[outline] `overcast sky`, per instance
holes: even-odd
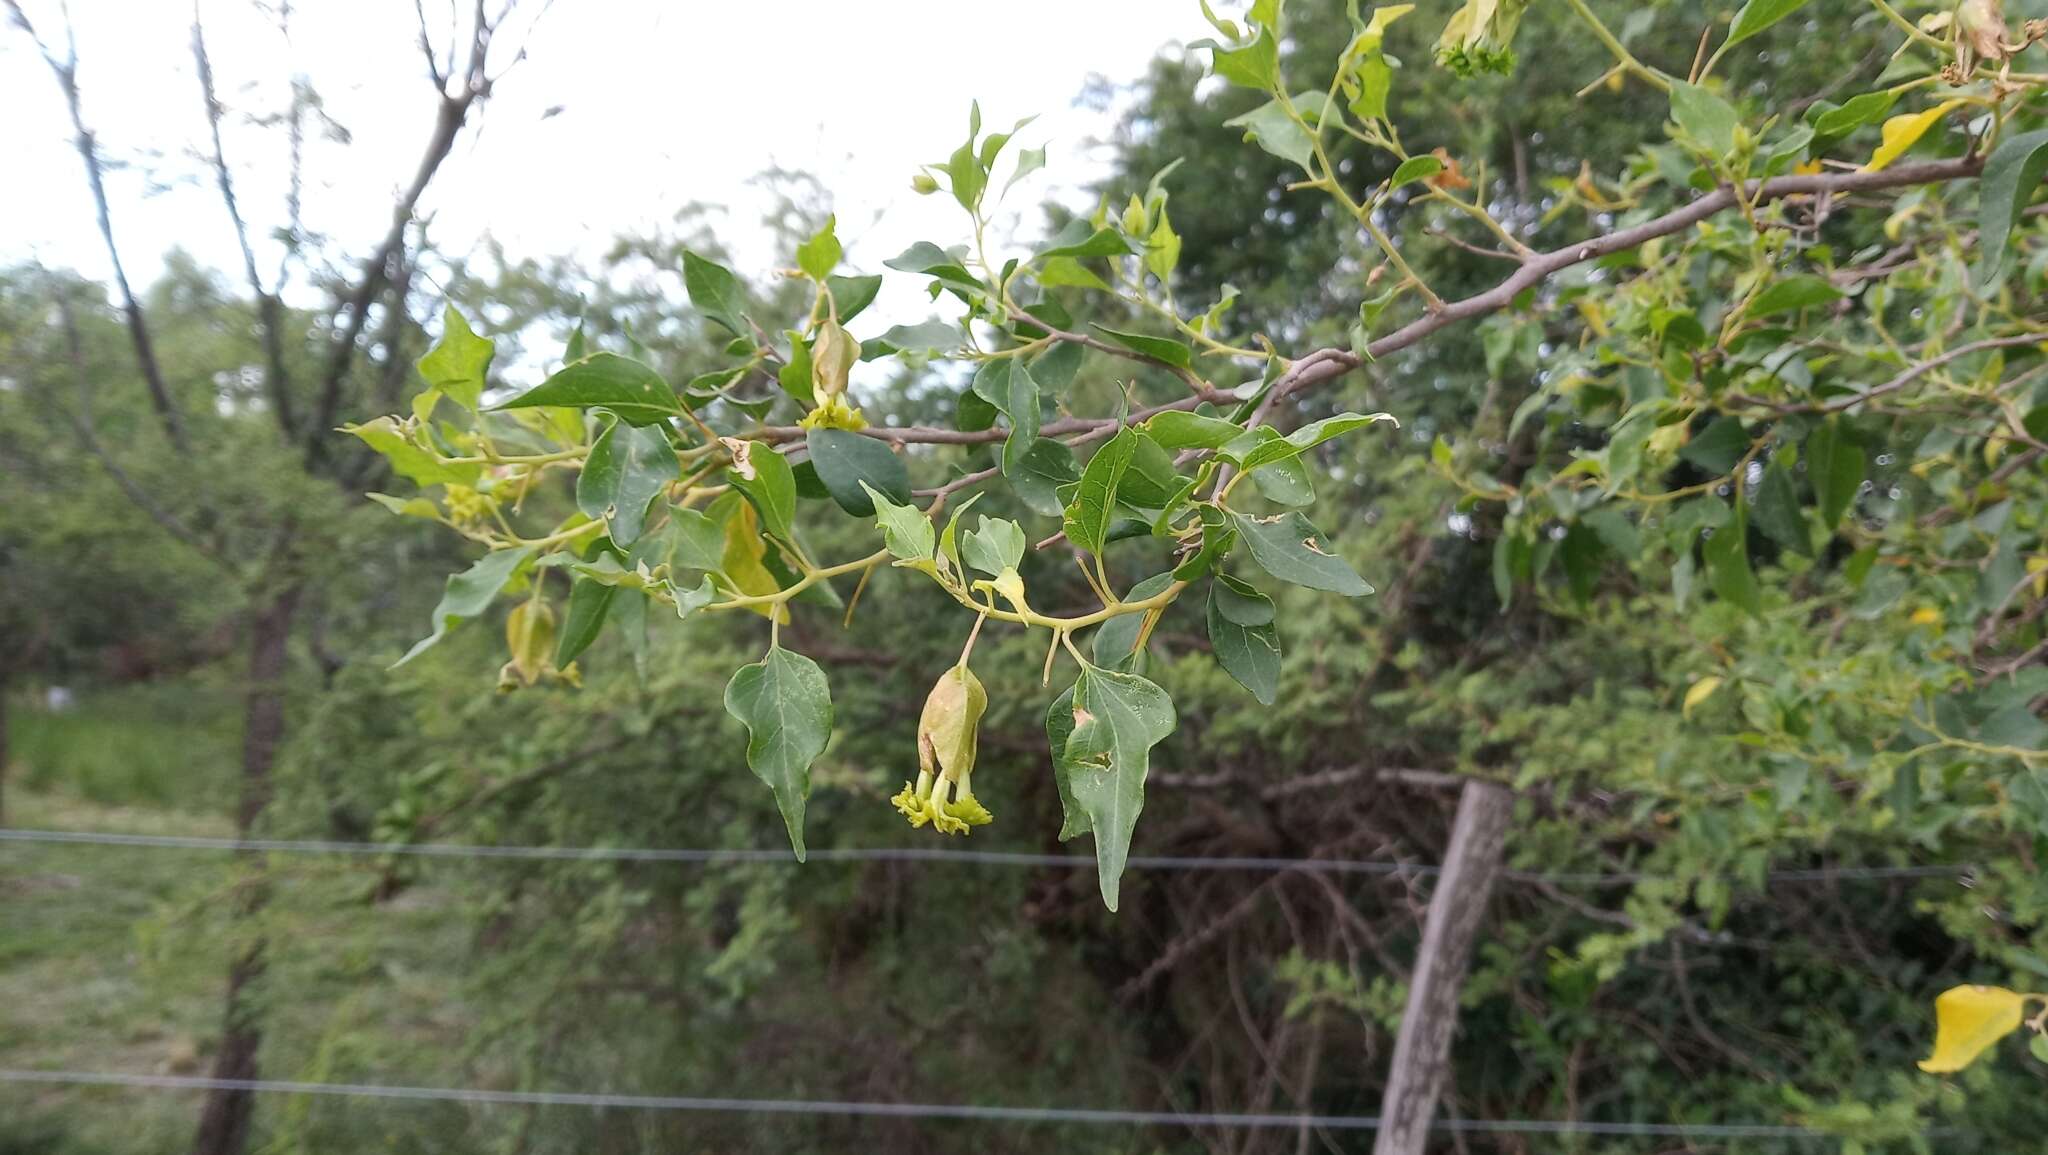
[[[752,276],[788,255],[770,252],[758,221],[764,199],[748,179],[772,164],[817,173],[833,192],[853,263],[871,271],[915,240],[963,240],[963,216],[946,196],[918,197],[907,186],[919,163],[941,160],[964,138],[969,100],[980,98],[987,127],[1038,115],[1019,142],[1051,145],[1049,169],[1012,198],[1019,210],[1071,190],[1100,169],[1084,146],[1109,128],[1110,113],[1075,104],[1091,75],[1131,81],[1157,51],[1207,33],[1195,0],[1041,0],[1026,7],[931,0],[701,2],[694,0],[558,0],[535,27],[516,19],[500,43],[524,42],[527,55],[492,96],[480,129],[465,135],[424,202],[440,245],[460,252],[487,230],[517,255],[596,251],[618,232],[655,224],[691,200],[736,206],[721,234]],[[411,0],[297,0],[289,43],[252,0],[201,0],[221,97],[241,113],[277,110],[294,71],[310,77],[352,145],[321,144],[309,163],[308,224],[358,254],[384,229],[394,190],[410,176],[430,124],[434,96],[425,77]],[[138,281],[155,273],[160,253],[179,245],[222,270],[241,266],[219,199],[195,159],[206,130],[189,47],[190,7],[176,0],[72,0],[87,115],[110,159],[133,162],[110,182],[124,258]],[[9,158],[0,262],[35,258],[102,276],[107,269],[57,86],[20,33],[0,22],[0,155]],[[236,120],[226,143],[253,231],[262,234],[282,221],[283,134]],[[62,35],[58,0],[24,0],[45,37]]]

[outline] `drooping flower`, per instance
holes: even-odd
[[[930,823],[939,833],[966,833],[970,827],[991,823],[993,817],[971,792],[971,775],[977,752],[978,725],[987,705],[986,693],[979,680],[963,661],[941,676],[928,696],[918,726],[919,775],[891,800],[914,828]]]
[[[1439,64],[1463,78],[1478,72],[1512,73],[1516,60],[1511,43],[1529,0],[1466,0],[1464,6],[1449,19],[1436,45],[1436,59]]]

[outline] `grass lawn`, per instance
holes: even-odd
[[[206,1075],[220,1030],[224,975],[235,932],[225,916],[239,873],[231,857],[218,852],[96,846],[0,843],[0,1067]],[[480,1076],[462,1051],[475,1015],[460,995],[472,928],[451,876],[430,871],[395,901],[375,906],[366,900],[374,869],[368,861],[291,857],[272,862],[272,900],[265,920],[272,968],[261,989],[266,1027],[261,1070],[270,1078],[473,1085]],[[222,720],[199,711],[182,718],[121,702],[111,725],[103,703],[89,701],[69,715],[15,714],[20,735],[5,794],[10,827],[231,836],[226,804],[209,805],[210,813],[178,805],[187,798],[225,799]],[[201,1096],[195,1092],[0,1084],[0,1153],[181,1152],[189,1148]],[[449,1118],[464,1109],[352,1100],[259,1098],[256,1150],[408,1150],[407,1133],[489,1130],[504,1120]]]

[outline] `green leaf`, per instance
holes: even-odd
[[[808,454],[819,478],[840,508],[856,516],[872,516],[876,510],[865,489],[870,487],[905,505],[911,502],[910,479],[904,461],[879,439],[840,429],[814,428],[807,433]]]
[[[1027,508],[1043,516],[1059,516],[1064,510],[1058,495],[1059,488],[1077,481],[1082,473],[1070,447],[1055,439],[1039,438],[1004,478]]]
[[[884,533],[886,547],[893,556],[904,561],[929,563],[933,560],[934,534],[932,523],[924,512],[908,504],[893,501],[887,496],[863,484],[863,488],[874,507],[878,526]]]
[[[1255,562],[1275,578],[1306,587],[1355,597],[1375,592],[1342,558],[1334,554],[1328,538],[1297,511],[1257,518],[1241,513],[1232,513],[1236,526],[1248,545]]]
[[[696,612],[713,603],[717,597],[717,590],[709,574],[703,576],[694,588],[671,581],[670,585],[678,618],[686,619]],[[644,604],[645,598],[632,594],[634,600]]]
[[[1279,45],[1272,31],[1261,27],[1256,39],[1245,45],[1233,48],[1206,41],[1211,50],[1213,71],[1216,76],[1236,85],[1262,91],[1273,91],[1279,83]]]
[[[1808,526],[1802,514],[1791,475],[1782,458],[1777,458],[1766,468],[1753,496],[1753,514],[1756,525],[1763,533],[1785,547],[1808,557],[1814,556]]]
[[[1314,154],[1313,138],[1278,100],[1272,100],[1245,114],[1225,121],[1226,126],[1244,128],[1246,140],[1253,142],[1268,153],[1290,162],[1306,172],[1310,170]]]
[[[540,407],[609,408],[630,424],[644,427],[682,413],[672,388],[651,368],[641,362],[607,352],[600,352],[567,365],[530,390],[495,407],[500,410]]]
[[[1295,458],[1326,441],[1359,428],[1394,419],[1386,413],[1370,414],[1344,413],[1311,423],[1282,438],[1262,438],[1238,451],[1235,446],[1226,447],[1224,452],[1249,470]]]
[[[1708,569],[1710,584],[1720,598],[1741,608],[1753,616],[1762,617],[1761,590],[1749,562],[1746,539],[1746,515],[1739,501],[1734,519],[1714,531],[1701,550]]]
[[[783,390],[807,409],[815,407],[816,403],[813,386],[814,373],[810,347],[804,340],[802,334],[795,331],[787,331],[790,344],[790,356],[777,372],[777,381]]]
[[[726,473],[728,482],[747,497],[760,514],[763,526],[767,531],[788,541],[793,531],[796,499],[796,488],[792,469],[786,458],[767,443],[726,439],[735,460]]]
[[[1069,704],[1064,741],[1055,741],[1053,750],[1056,778],[1061,781],[1063,802],[1069,799],[1095,835],[1100,890],[1108,910],[1116,911],[1121,877],[1140,810],[1151,749],[1174,731],[1177,721],[1171,700],[1162,688],[1138,675],[1084,666]],[[1048,737],[1057,737],[1053,718],[1048,717]]]
[[[1117,668],[1133,655],[1147,615],[1143,613],[1129,613],[1110,618],[1097,628],[1091,646],[1092,659],[1099,665]],[[1164,592],[1176,580],[1171,572],[1151,576],[1133,585],[1124,596],[1125,601],[1142,601]]]
[[[881,336],[880,341],[896,351],[929,352],[951,350],[959,347],[963,340],[962,330],[956,325],[935,318],[912,325],[895,325]]]
[[[960,205],[971,212],[977,208],[986,184],[986,171],[977,156],[971,136],[969,142],[957,148],[943,167],[949,177],[951,192]]]
[[[1057,838],[1063,842],[1091,830],[1090,816],[1073,795],[1074,777],[1069,767],[1064,766],[1062,760],[1069,739],[1074,729],[1073,704],[1078,684],[1063,691],[1049,706],[1046,717],[1046,729],[1055,772],[1055,784],[1062,804],[1063,822]]]
[[[1070,541],[1075,547],[1099,555],[1105,544],[1109,522],[1114,511],[1117,492],[1136,446],[1137,432],[1126,425],[1092,457],[1083,471],[1074,497],[1065,510],[1064,527]]]
[[[631,549],[628,566],[644,562],[650,569],[663,564],[676,568],[713,571],[721,568],[725,546],[725,529],[722,522],[701,510],[673,506],[668,512],[668,520],[658,532],[643,536]]]
[[[1004,196],[1019,181],[1044,167],[1047,159],[1047,151],[1045,146],[1034,149],[1022,149],[1018,154],[1018,158],[1011,176],[1005,183],[1002,192]]]
[[[1052,257],[1043,260],[1035,277],[1039,285],[1046,288],[1065,287],[1078,287],[1107,292],[1112,291],[1111,286],[1099,276],[1072,258]]]
[[[1750,439],[1741,422],[1734,418],[1721,416],[1679,450],[1680,457],[1710,474],[1723,475],[1730,473],[1750,447]]]
[[[1039,392],[1036,383],[1024,365],[1018,363],[1010,377],[1010,404],[1006,411],[1011,420],[1011,431],[1004,444],[1001,455],[1002,469],[1006,477],[1020,470],[1039,440],[1040,416]]]
[[[434,645],[463,620],[476,616],[486,609],[519,568],[535,551],[530,545],[488,553],[462,573],[449,577],[442,597],[432,613],[432,633],[414,646],[391,667],[403,666]]]
[[[826,278],[827,287],[832,294],[840,323],[844,325],[868,308],[878,294],[883,281],[881,275],[844,276],[834,275]]]
[[[1281,649],[1274,621],[1275,613],[1272,601],[1254,587],[1219,572],[1211,584],[1207,609],[1207,623],[1213,651],[1219,664],[1263,705],[1272,705],[1276,699],[1281,662]]]
[[[725,709],[746,726],[748,730],[747,765],[773,791],[798,862],[805,859],[804,825],[805,805],[810,786],[809,767],[826,747],[832,731],[833,711],[827,679],[815,662],[778,646],[770,649],[764,661],[740,668],[725,688]]]
[[[746,304],[744,291],[737,277],[727,268],[686,249],[683,255],[683,271],[685,287],[692,305],[701,314],[739,336],[746,337],[752,334],[744,319]]]
[[[960,552],[966,563],[992,576],[1017,568],[1021,563],[1027,544],[1023,529],[1016,522],[982,515],[978,530],[968,531],[960,541]]]
[[[1583,521],[1575,521],[1568,526],[1565,534],[1558,546],[1558,555],[1574,599],[1583,606],[1589,601],[1599,578],[1604,555],[1601,537]]]
[[[1163,449],[1176,450],[1191,448],[1217,449],[1240,436],[1246,431],[1232,422],[1216,417],[1180,410],[1169,410],[1155,414],[1145,422],[1143,428]]]
[[[1839,524],[1843,515],[1854,501],[1865,475],[1865,464],[1863,452],[1850,430],[1837,418],[1830,418],[1809,435],[1804,447],[1808,478],[1813,487],[1823,527],[1832,533]]]
[[[1096,258],[1131,255],[1132,249],[1128,242],[1115,230],[1105,227],[1095,230],[1084,239],[1074,243],[1058,245],[1038,253],[1036,259],[1063,257],[1074,258]]]
[[[796,255],[798,266],[813,279],[822,282],[830,275],[843,256],[843,249],[836,235],[836,216],[829,216],[819,232],[798,246]],[[842,324],[846,317],[840,316]]]
[[[1141,430],[1137,430],[1130,461],[1119,487],[1117,499],[1125,504],[1142,509],[1164,509],[1179,495],[1191,489],[1186,483],[1191,479],[1184,478],[1175,471],[1172,455]]]
[[[1672,84],[1670,92],[1670,105],[1673,118],[1683,133],[1717,159],[1734,151],[1735,132],[1741,121],[1736,109],[1724,99],[1704,88],[1680,81]]]
[[[440,340],[416,363],[421,376],[431,386],[473,412],[478,410],[488,371],[494,352],[494,341],[477,336],[452,303],[444,306],[444,327]]]
[[[1733,19],[1722,50],[1748,39],[1784,19],[1805,5],[1808,0],[1749,0]]]
[[[1846,295],[1822,277],[1806,274],[1777,279],[1752,298],[1744,312],[1750,317],[1763,317],[1828,303],[1841,299]]]
[[[1185,345],[1173,339],[1114,330],[1098,324],[1095,328],[1118,344],[1152,359],[1182,369],[1189,368],[1193,362],[1192,351]]]
[[[1313,503],[1315,494],[1312,481],[1303,462],[1298,458],[1278,461],[1248,472],[1255,489],[1261,497],[1276,504],[1292,508],[1304,507]]]
[[[1234,548],[1238,537],[1236,529],[1225,512],[1212,505],[1197,506],[1202,523],[1202,536],[1199,548],[1179,563],[1172,573],[1176,580],[1191,581],[1205,574]]]
[[[2007,255],[2008,241],[2013,227],[2048,168],[2048,128],[2013,136],[2000,142],[1987,159],[1980,183],[1980,221],[1977,245],[1979,255],[1975,277],[1979,286],[1987,286],[2000,275]]]
[[[1424,154],[1410,157],[1399,165],[1390,179],[1388,189],[1398,188],[1413,181],[1425,180],[1440,173],[1445,167],[1441,159],[1431,154]]]
[[[916,242],[897,257],[883,262],[886,267],[905,272],[926,274],[961,286],[979,288],[979,282],[960,262],[959,258],[929,242]]]
[[[621,421],[611,423],[595,441],[576,483],[577,506],[588,518],[605,521],[613,543],[629,548],[640,535],[649,503],[670,482],[680,478],[679,464],[672,446],[660,428],[636,428]]]
[[[554,664],[557,669],[564,669],[593,642],[601,631],[608,610],[618,591],[617,586],[578,577],[572,587],[567,618],[559,638]]]
[[[369,492],[364,496],[396,515],[427,520],[440,520],[441,511],[432,501],[422,497],[400,498],[383,493]]]
[[[1898,90],[1890,89],[1875,92],[1859,94],[1838,107],[1825,108],[1817,114],[1809,113],[1815,133],[1821,137],[1841,137],[1859,128],[1879,122],[1895,103],[1899,95]]]
[[[396,420],[389,416],[382,416],[364,424],[343,426],[344,431],[358,437],[387,460],[395,471],[422,487],[438,484],[473,485],[481,476],[481,466],[469,464],[459,465],[447,464],[403,435]]]

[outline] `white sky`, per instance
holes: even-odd
[[[985,129],[1039,115],[1010,148],[1050,143],[1049,168],[1013,194],[1010,216],[1035,228],[1043,198],[1077,199],[1073,189],[1101,168],[1086,144],[1109,128],[1108,114],[1074,105],[1091,73],[1128,82],[1160,48],[1208,33],[1195,0],[1040,0],[1027,6],[946,0],[755,0],[740,4],[677,0],[557,0],[529,37],[519,20],[499,42],[525,41],[528,56],[496,90],[476,132],[465,134],[424,201],[439,245],[460,253],[488,230],[516,256],[598,252],[617,232],[654,225],[691,200],[736,206],[721,234],[751,277],[790,257],[771,252],[758,221],[764,198],[748,179],[772,164],[813,172],[833,191],[851,263],[868,272],[915,240],[963,241],[965,217],[945,194],[919,198],[907,186],[919,163],[942,160],[964,138],[969,100],[981,99]],[[251,0],[203,0],[216,83],[226,104],[244,113],[278,110],[294,70],[310,76],[353,145],[321,144],[308,160],[307,223],[359,256],[387,226],[393,191],[410,176],[429,126],[434,95],[424,74],[411,0],[298,0],[290,44]],[[240,281],[240,255],[200,156],[206,130],[189,48],[190,7],[178,0],[73,0],[87,116],[111,159],[137,161],[110,182],[123,255],[136,281],[151,279],[165,250],[179,245]],[[0,263],[32,257],[102,277],[107,269],[57,87],[23,35],[0,20],[0,155],[7,158]],[[236,120],[227,141],[252,231],[261,237],[283,220],[284,134]],[[45,38],[62,35],[57,0],[24,0]],[[884,298],[885,312],[925,315],[921,302]]]

